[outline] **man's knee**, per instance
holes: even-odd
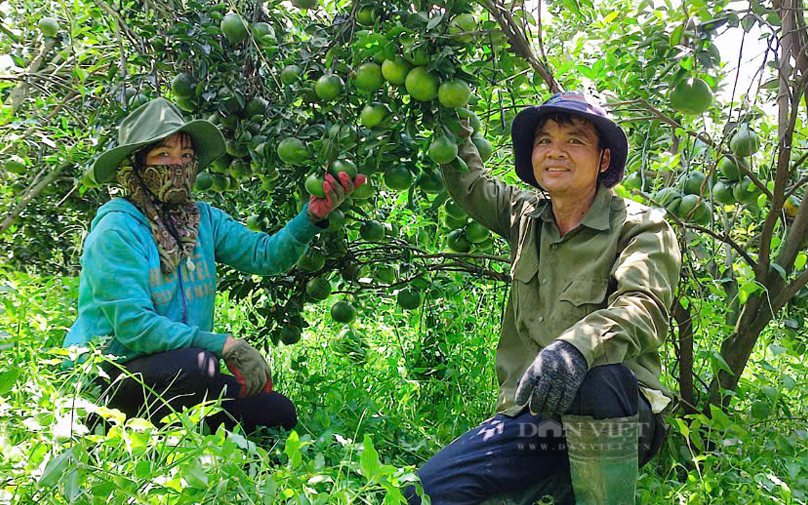
[[[589,370],[583,382],[569,411],[570,414],[590,416],[596,419],[602,419],[633,416],[638,413],[638,384],[633,372],[622,363],[595,367]]]

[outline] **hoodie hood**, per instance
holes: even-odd
[[[108,214],[115,212],[120,212],[133,216],[139,223],[149,227],[148,222],[145,216],[129,201],[123,198],[115,198],[100,207],[97,212],[95,217],[92,222],[92,228],[95,228],[99,221]]]

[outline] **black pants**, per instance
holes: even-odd
[[[572,489],[566,444],[561,423],[556,420],[533,416],[526,410],[514,417],[499,414],[464,434],[433,456],[418,472],[425,491],[430,497],[433,505],[470,505],[479,503],[493,496],[519,494],[529,491],[538,493],[537,500],[546,493],[555,497],[555,503],[573,503]],[[659,418],[652,413],[650,406],[644,398],[640,399],[637,381],[633,373],[623,364],[594,367],[588,373],[568,413],[602,419],[633,416],[639,413],[639,463],[644,465],[658,450],[664,436],[664,426]],[[419,504],[420,500],[411,486],[404,493],[410,504]]]
[[[129,417],[144,417],[156,424],[163,417],[175,410],[179,412],[184,407],[190,407],[207,400],[223,397],[222,406],[224,411],[205,419],[212,431],[223,425],[230,430],[239,422],[247,433],[253,432],[257,427],[282,427],[289,430],[296,426],[297,419],[294,405],[288,398],[276,392],[260,393],[252,397],[238,398],[239,384],[232,375],[219,373],[219,359],[209,351],[196,348],[188,348],[163,352],[129,361],[123,365],[128,372],[139,380],[127,376],[117,368],[110,372],[112,383],[106,383],[103,398],[107,399],[110,406],[119,409]],[[152,389],[152,394],[144,385]]]

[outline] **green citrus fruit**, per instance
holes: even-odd
[[[431,160],[439,164],[446,164],[452,162],[457,157],[458,151],[457,145],[445,136],[441,135],[441,136],[433,140],[428,149],[428,155]]]
[[[351,179],[355,179],[358,173],[358,170],[355,164],[351,160],[338,159],[333,162],[330,167],[329,172],[337,179],[340,172],[346,172]]]
[[[689,78],[681,81],[670,91],[670,103],[673,108],[685,113],[697,115],[704,113],[712,105],[714,97],[712,91],[709,86],[704,80],[697,78]]]
[[[467,216],[467,214],[463,208],[458,204],[452,200],[447,200],[444,206],[446,213],[451,216],[457,219],[465,219]]]
[[[412,185],[413,179],[412,172],[406,168],[400,165],[396,165],[384,173],[384,181],[386,186],[393,190],[406,190]]]
[[[760,144],[757,134],[750,129],[747,124],[742,124],[730,140],[730,148],[735,155],[742,157],[746,157],[751,155],[758,151]]]
[[[228,12],[221,21],[220,28],[229,42],[232,44],[238,44],[246,40],[249,34],[247,29],[240,15],[234,12]]]
[[[128,101],[128,105],[129,109],[136,109],[149,102],[149,98],[146,94],[142,93],[138,93],[130,97]]]
[[[678,192],[675,188],[671,187],[666,187],[661,189],[655,194],[654,198],[660,205],[665,206],[678,196]]]
[[[694,210],[699,203],[700,199],[699,195],[695,194],[686,194],[681,199],[676,211],[677,216],[682,219],[686,219],[690,212]]]
[[[489,160],[493,154],[493,147],[491,143],[481,135],[476,133],[472,135],[471,139],[477,148],[479,154],[482,161],[485,162]]]
[[[213,183],[212,185],[212,189],[217,192],[222,192],[228,190],[230,185],[230,179],[227,175],[216,173],[210,175]]]
[[[731,205],[736,203],[733,192],[733,183],[728,181],[720,180],[714,184],[712,191],[713,197],[716,202],[726,205]]]
[[[195,183],[195,190],[200,191],[204,191],[210,189],[213,185],[213,180],[210,174],[204,172],[200,172],[197,176]]]
[[[277,147],[277,151],[278,155],[283,162],[290,165],[299,165],[306,161],[308,158],[305,145],[301,140],[294,137],[287,137],[280,142]]]
[[[301,328],[294,326],[284,326],[280,331],[280,340],[286,345],[291,345],[295,344],[300,341],[301,335]]]
[[[315,249],[309,248],[298,260],[296,264],[298,268],[305,271],[314,272],[322,269],[325,263],[326,259],[324,256]]]
[[[283,68],[280,75],[281,81],[284,85],[289,86],[297,82],[302,74],[302,69],[296,65],[290,64]]]
[[[712,207],[703,199],[698,205],[695,210],[691,219],[694,223],[698,224],[703,225],[709,224],[712,216]],[[693,194],[688,196],[694,196]]]
[[[47,37],[56,37],[59,29],[59,25],[57,21],[50,17],[42,17],[38,23],[38,27],[43,34]]]
[[[330,312],[332,319],[337,322],[347,324],[353,321],[356,316],[356,310],[351,303],[344,301],[337,301],[331,308]]]
[[[373,278],[377,281],[382,283],[391,284],[396,281],[396,273],[395,268],[389,265],[385,264],[379,264],[374,267],[373,272]]]
[[[386,104],[375,102],[374,103],[365,105],[360,113],[360,123],[367,128],[372,128],[381,124],[387,117],[390,112],[390,110]]]
[[[489,238],[490,234],[489,230],[480,223],[476,221],[472,221],[465,227],[465,236],[468,241],[473,244],[478,244],[483,242]]]
[[[723,177],[729,180],[734,181],[740,180],[744,173],[730,158],[725,157],[720,160],[717,170],[723,175]],[[742,164],[745,168],[745,163],[741,161]]]
[[[372,219],[365,222],[360,228],[360,236],[365,240],[371,242],[377,242],[382,240],[385,235],[385,230],[383,225],[377,220]]]
[[[373,25],[374,21],[374,15],[373,8],[369,6],[365,6],[358,9],[355,14],[357,22],[362,25],[367,26]]]
[[[333,74],[326,74],[319,78],[315,86],[315,92],[319,99],[326,102],[333,100],[341,93],[344,87],[344,82],[341,77]]]
[[[274,30],[270,24],[265,22],[258,22],[253,25],[253,35],[257,43],[261,46],[267,45],[271,44],[274,40],[276,35]]]
[[[471,244],[466,238],[463,230],[458,229],[449,233],[447,237],[447,244],[450,249],[455,252],[461,253],[465,253],[469,252],[471,248]]]
[[[451,108],[455,108],[462,107],[468,104],[471,94],[470,88],[465,81],[458,79],[452,79],[441,83],[438,89],[438,97],[440,102],[444,107]]]
[[[796,217],[801,202],[798,198],[791,194],[784,203],[783,208],[785,213],[788,218],[792,218]]]
[[[366,183],[356,188],[354,192],[350,195],[353,199],[360,200],[365,200],[370,198],[376,193],[376,189],[369,179]]]
[[[706,175],[702,172],[697,170],[690,173],[687,177],[684,182],[683,189],[683,193],[691,195],[697,195],[701,194],[701,189],[702,185],[706,179]]]
[[[741,204],[749,204],[756,203],[758,197],[761,193],[761,190],[752,181],[749,177],[745,176],[733,187],[733,195],[736,201]]]
[[[416,67],[409,72],[405,80],[405,86],[408,92],[414,100],[425,101],[430,101],[438,96],[438,79],[424,67]]]
[[[317,5],[317,0],[292,0],[293,5],[303,10],[315,8]]]
[[[323,179],[314,174],[310,174],[305,181],[305,187],[308,192],[315,197],[324,198],[326,197],[326,193],[323,189]]]
[[[180,73],[173,78],[171,84],[171,89],[176,96],[180,98],[192,98],[195,94],[195,86],[193,78],[188,73]]]
[[[5,167],[6,171],[17,174],[21,174],[25,173],[26,169],[26,164],[24,159],[19,156],[15,155],[10,155],[7,159],[5,163]]]
[[[269,104],[263,97],[257,96],[248,101],[244,109],[247,117],[260,116],[264,115]]]
[[[253,231],[260,231],[260,216],[257,214],[253,214],[248,217],[246,221],[246,227]]]
[[[315,300],[320,301],[325,300],[330,295],[331,289],[331,285],[329,281],[319,276],[308,281],[305,288],[308,296]]]
[[[355,72],[355,84],[358,89],[367,93],[371,93],[381,88],[384,82],[382,75],[381,65],[371,62],[360,65]]]
[[[448,213],[444,216],[444,225],[451,230],[456,230],[465,227],[468,221],[468,216],[458,217],[453,216]]]
[[[408,74],[412,67],[406,60],[401,57],[396,56],[394,59],[385,59],[381,67],[383,77],[389,82],[396,85],[404,85]]]
[[[453,18],[450,22],[448,32],[458,42],[464,44],[472,43],[474,35],[466,32],[473,32],[477,30],[477,23],[472,14],[466,13],[461,13]]]
[[[444,183],[441,174],[436,171],[430,170],[425,170],[418,176],[418,185],[422,190],[428,194],[437,194],[444,190]]]
[[[417,309],[421,303],[421,296],[419,291],[413,288],[407,287],[398,292],[397,297],[397,303],[402,309],[409,310]]]

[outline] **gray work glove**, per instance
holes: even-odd
[[[263,357],[257,350],[243,339],[239,339],[223,355],[226,364],[241,386],[238,397],[251,397],[262,391],[269,392],[272,388],[272,381],[270,369]]]
[[[583,382],[588,370],[586,359],[573,345],[561,340],[555,340],[540,352],[525,372],[520,381],[515,394],[515,400],[517,404],[524,405],[529,402],[529,407],[531,414],[551,418],[566,413],[575,399],[576,393]]]

